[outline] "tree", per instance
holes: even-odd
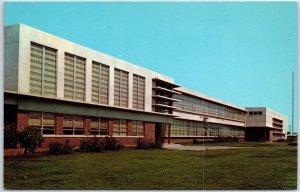
[[[207,133],[207,131],[209,126],[210,126],[208,122],[207,123],[208,117],[203,117],[203,121],[202,119],[203,126],[205,130],[205,136],[209,135]]]
[[[28,151],[30,153],[35,153],[37,147],[40,147],[41,145],[44,141],[44,139],[40,131],[38,131],[34,128],[32,127],[28,127],[30,128],[25,128],[24,130],[17,133],[18,142],[21,144],[19,145],[25,149],[23,155],[27,155]]]
[[[14,123],[9,123],[4,125],[4,148],[6,149],[11,148],[15,148],[17,143],[17,133],[16,124]]]

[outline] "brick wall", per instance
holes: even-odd
[[[85,135],[90,135],[91,131],[91,118],[89,117],[85,117],[84,120],[84,129]]]
[[[63,135],[63,121],[64,119],[63,114],[56,114],[55,121],[55,134],[58,135]]]
[[[24,128],[28,127],[28,122],[29,116],[28,112],[24,111],[18,111],[17,118],[17,131],[21,131],[25,129]]]
[[[153,141],[155,141],[155,123],[145,122],[145,138],[149,139]]]

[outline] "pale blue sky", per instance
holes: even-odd
[[[105,53],[169,76],[174,78],[176,83],[188,88],[232,103],[243,107],[260,106],[266,106],[287,115],[291,126],[291,74],[294,70],[297,78],[298,53],[297,18],[297,2],[252,2],[248,3],[238,2],[189,2],[164,2],[148,3],[144,2],[126,3],[115,2],[71,3],[28,3],[10,2],[4,4],[4,24],[8,25],[18,23],[22,23]],[[297,109],[294,117],[298,117]],[[298,98],[297,93],[294,98]]]

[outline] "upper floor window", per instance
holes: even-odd
[[[56,81],[57,83],[56,77],[57,69],[56,65],[57,59],[57,50],[37,44],[32,42],[31,44],[30,65],[30,93],[47,96],[54,97],[56,96]]]
[[[138,109],[144,109],[145,97],[145,78],[141,76],[135,75],[134,73],[133,78],[133,99],[132,97],[133,103],[132,101],[133,108]]]
[[[92,67],[92,102],[104,104],[107,104],[108,106],[109,88],[109,66],[95,62],[93,60]]]
[[[85,60],[84,58],[69,54],[66,53],[65,56],[64,78],[64,97],[68,99],[83,101],[85,100],[85,81],[86,83],[85,74]]]
[[[115,69],[114,74],[114,105],[117,106],[124,107],[128,107],[128,72],[119,69]]]

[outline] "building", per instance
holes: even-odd
[[[262,107],[258,107],[252,108],[254,107],[250,108],[245,108],[248,112],[246,116],[246,136],[248,140],[261,141],[271,141],[278,140],[287,139],[287,135],[288,127],[287,123],[289,119],[285,116],[268,108]]]
[[[51,142],[69,140],[78,146],[82,139],[94,137],[112,136],[125,145],[135,145],[137,139],[145,137],[154,141],[171,142],[184,142],[196,139],[212,139],[219,136],[229,137],[236,137],[242,140],[245,139],[246,122],[247,114],[247,109],[198,93],[188,90],[174,83],[174,79],[77,44],[22,24],[18,24],[5,27],[4,53],[4,117],[5,123],[17,122],[17,129],[21,130],[27,127],[34,127],[41,131],[45,139],[44,148]]]

